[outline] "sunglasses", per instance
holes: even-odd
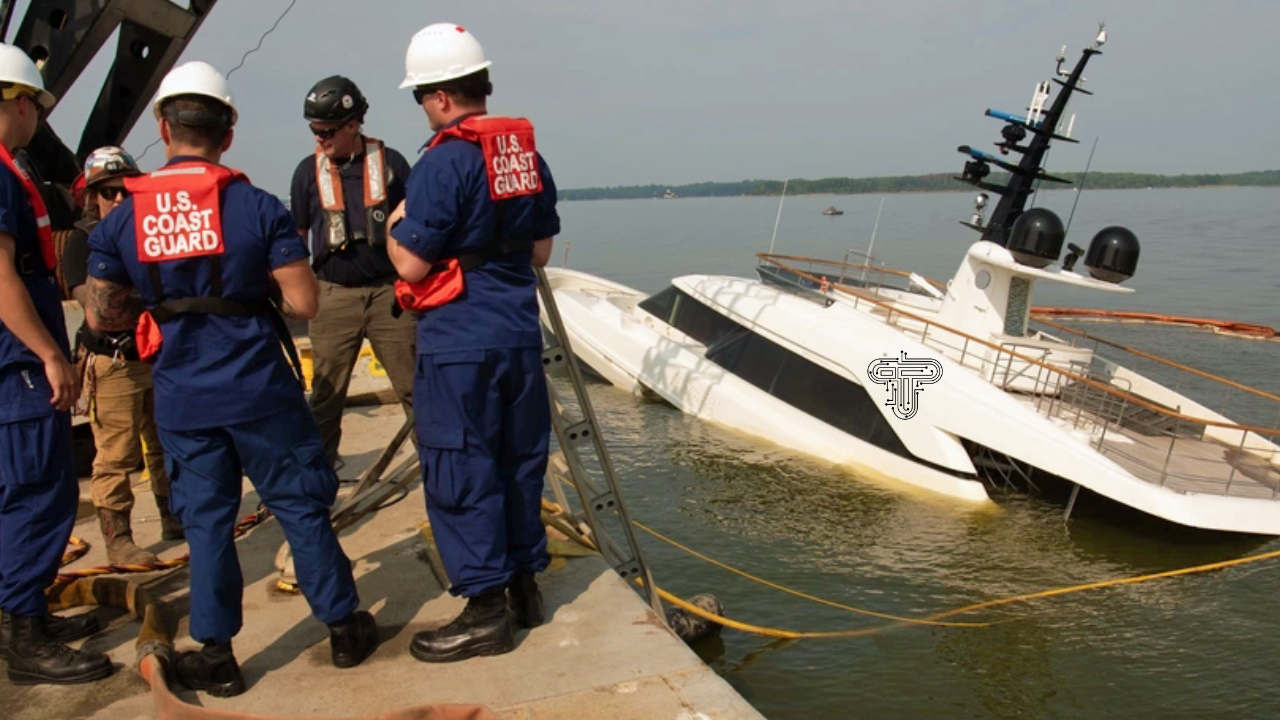
[[[347,126],[345,124],[337,127],[326,129],[320,129],[310,125],[310,129],[314,136],[322,140],[330,140],[341,130]]]
[[[432,89],[422,86],[414,88],[413,95],[416,104],[421,105],[423,101],[427,96],[434,95],[438,92],[438,89]]]
[[[115,186],[104,186],[96,188],[97,196],[105,201],[111,202],[129,197],[130,193],[126,188]]]

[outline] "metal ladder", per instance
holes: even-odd
[[[576,488],[593,540],[608,563],[626,581],[640,580],[647,600],[660,617],[664,617],[660,599],[649,568],[644,559],[614,473],[614,469],[589,397],[581,370],[574,355],[545,272],[539,266],[535,269],[543,311],[550,333],[542,357],[551,405],[552,422],[560,448],[549,463],[551,469],[568,473],[568,482]],[[580,418],[571,417],[567,408],[558,400],[552,374],[566,373],[574,394]],[[564,481],[555,471],[547,474],[557,501],[568,513],[570,509],[563,487]],[[593,451],[603,485],[589,474],[584,464],[583,451],[589,446]],[[608,521],[621,527],[622,544],[609,534]]]

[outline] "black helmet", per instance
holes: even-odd
[[[343,122],[353,119],[361,120],[368,109],[368,103],[355,83],[343,76],[331,76],[316,83],[309,92],[304,103],[304,118],[311,122]]]

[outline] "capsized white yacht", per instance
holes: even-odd
[[[1048,108],[1049,82],[1038,84],[1027,118],[987,111],[1005,123],[1000,149],[1023,156],[1016,165],[968,148],[963,180],[982,188],[977,211],[965,224],[983,234],[967,251],[951,281],[942,286],[907,271],[769,254],[759,255],[758,279],[697,275],[679,277],[654,296],[574,270],[546,270],[575,354],[610,383],[632,392],[660,398],[685,412],[875,476],[885,477],[966,501],[988,502],[988,486],[1034,485],[1048,475],[1072,487],[1068,515],[1081,488],[1159,518],[1196,528],[1280,536],[1280,454],[1275,429],[1242,425],[1180,392],[1182,382],[1160,384],[1148,374],[1217,383],[1218,378],[1062,328],[1049,333],[1032,329],[1031,300],[1036,283],[1054,282],[1085,290],[1120,293],[1137,266],[1139,247],[1133,232],[1115,226],[1098,232],[1087,251],[1073,245],[1057,266],[1066,236],[1060,219],[1046,209],[1025,209],[1034,182],[1050,180],[1041,167],[1050,140],[1068,141],[1065,107],[1098,43],[1085,50],[1073,71],[1057,70],[1062,89]],[[1221,379],[1230,396],[1280,406],[1280,399]],[[1104,357],[1100,352],[1144,358],[1156,370],[1144,375]],[[985,182],[991,163],[1010,171],[1005,186]],[[989,221],[983,218],[988,192],[1002,196]]]

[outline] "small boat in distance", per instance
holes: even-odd
[[[837,216],[845,214],[843,211],[833,206],[829,206],[829,207],[823,210],[822,213],[823,215],[832,216]]]

